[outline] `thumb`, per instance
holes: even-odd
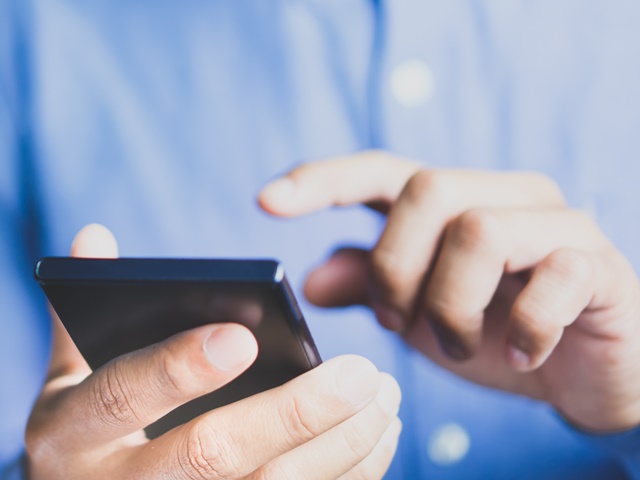
[[[52,353],[48,376],[49,380],[64,375],[71,374],[88,375],[91,370],[78,350],[55,312],[50,308],[53,325],[53,338]],[[71,257],[116,258],[118,254],[117,243],[112,233],[104,226],[97,224],[90,224],[81,229],[73,240],[71,248]]]
[[[355,305],[367,305],[367,287],[369,252],[365,250],[354,248],[342,248],[333,253],[327,262],[313,270],[308,276],[304,288],[304,294],[311,303],[323,307],[337,307]]]

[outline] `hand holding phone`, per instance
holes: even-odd
[[[381,478],[389,465],[396,447],[400,424],[396,416],[400,394],[396,383],[390,376],[378,373],[373,365],[361,357],[347,356],[334,359],[281,386],[206,413],[149,441],[141,430],[172,409],[207,391],[214,390],[235,377],[253,360],[252,338],[247,328],[236,324],[207,325],[179,333],[157,344],[119,356],[92,373],[59,323],[55,331],[54,350],[49,378],[31,416],[27,433],[27,444],[30,478],[250,478],[282,476],[289,478],[338,478]],[[74,244],[74,254],[115,256],[115,251],[94,250],[91,245],[104,245],[105,229],[93,226],[82,230]],[[228,344],[234,344],[248,355],[244,360],[221,369],[208,353],[220,354]]]
[[[162,341],[180,332],[200,326],[219,323],[236,323],[246,326],[256,337],[259,351],[257,359],[250,368],[237,379],[215,392],[174,410],[146,430],[149,435],[156,436],[207,411],[283,384],[322,362],[279,262],[266,260],[135,259],[131,258],[99,259],[61,257],[41,259],[36,268],[35,275],[63,324],[90,367],[95,370],[114,358]]]

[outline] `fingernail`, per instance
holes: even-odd
[[[338,367],[338,371],[336,381],[339,392],[346,401],[355,406],[359,406],[371,400],[377,393],[379,386],[379,373],[373,364],[365,359],[360,357],[352,357],[342,361]]]
[[[203,348],[208,361],[217,369],[221,371],[232,371],[248,364],[255,356],[257,352],[257,347],[255,339],[249,331],[239,326],[227,326],[216,328],[204,341]]]
[[[531,359],[529,355],[520,349],[510,344],[507,347],[507,360],[516,370],[521,371],[526,371],[530,369]]]
[[[264,187],[261,193],[261,197],[266,197],[270,200],[268,201],[277,203],[283,201],[289,201],[295,192],[295,184],[289,177],[282,177],[270,183]]]
[[[431,322],[432,329],[444,354],[450,358],[457,361],[463,361],[468,359],[473,355],[473,351],[465,344],[460,339],[454,332],[437,322]]]
[[[401,332],[404,328],[404,321],[403,317],[400,312],[392,308],[381,305],[376,305],[375,308],[376,315],[381,325],[388,329],[397,332]]]

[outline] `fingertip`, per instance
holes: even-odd
[[[381,381],[380,379],[382,385],[387,385],[390,389],[394,391],[396,396],[401,400],[402,396],[402,392],[399,384],[395,378],[390,374],[386,372],[380,372],[379,374]]]
[[[391,417],[395,417],[398,413],[402,397],[400,388],[396,380],[392,376],[383,372],[379,374],[380,378],[380,383],[378,397],[378,403],[383,410]]]
[[[78,232],[73,240],[70,253],[72,257],[85,258],[118,258],[118,247],[116,239],[110,230],[103,225],[95,223],[84,227]]]
[[[314,269],[307,275],[303,288],[303,295],[310,303],[316,306],[323,307],[329,306],[324,300],[323,292],[325,281],[324,265],[323,265]]]
[[[296,187],[294,181],[290,178],[285,176],[277,179],[266,185],[260,192],[258,196],[258,203],[261,208],[270,214],[282,216],[290,215],[291,206],[294,199]]]
[[[355,407],[361,407],[373,400],[380,389],[381,378],[377,369],[373,363],[366,358],[356,355],[345,355],[336,360],[334,364],[337,369],[337,373],[336,380],[339,392],[344,399]]]
[[[400,436],[402,432],[403,426],[402,420],[396,416],[392,421],[385,433],[385,437],[387,442],[396,447]]]
[[[330,259],[329,261],[315,268],[308,274],[303,287],[303,293],[309,302],[320,307],[330,307],[343,306],[344,302],[341,297],[343,296],[345,286],[340,272],[332,263]]]
[[[398,436],[400,435],[403,429],[403,424],[402,420],[398,417],[397,416],[394,420],[395,427],[397,432]]]
[[[312,270],[308,275],[304,285],[304,295],[312,304],[323,307],[341,307],[353,305],[366,305],[368,301],[367,282],[368,252],[355,248],[341,248],[335,252],[325,263]]]

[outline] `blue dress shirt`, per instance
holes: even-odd
[[[592,211],[604,231],[638,268],[640,264],[640,187],[640,3],[633,0],[541,0],[500,2],[488,0],[85,0],[0,0],[0,470],[19,479],[25,423],[44,376],[49,353],[50,333],[44,300],[31,276],[33,264],[40,255],[65,255],[75,233],[87,223],[102,222],[116,234],[123,256],[274,257],[284,260],[290,280],[300,290],[306,272],[340,244],[371,245],[380,229],[380,219],[360,208],[337,209],[286,222],[270,218],[258,210],[254,197],[262,185],[298,162],[379,147],[420,160],[427,166],[538,170],[556,179],[572,205]],[[471,384],[443,371],[378,326],[368,310],[359,308],[325,311],[302,304],[323,357],[347,353],[362,354],[397,378],[403,390],[403,434],[388,479],[595,479],[640,478],[640,431],[596,438],[573,431],[545,404]]]

